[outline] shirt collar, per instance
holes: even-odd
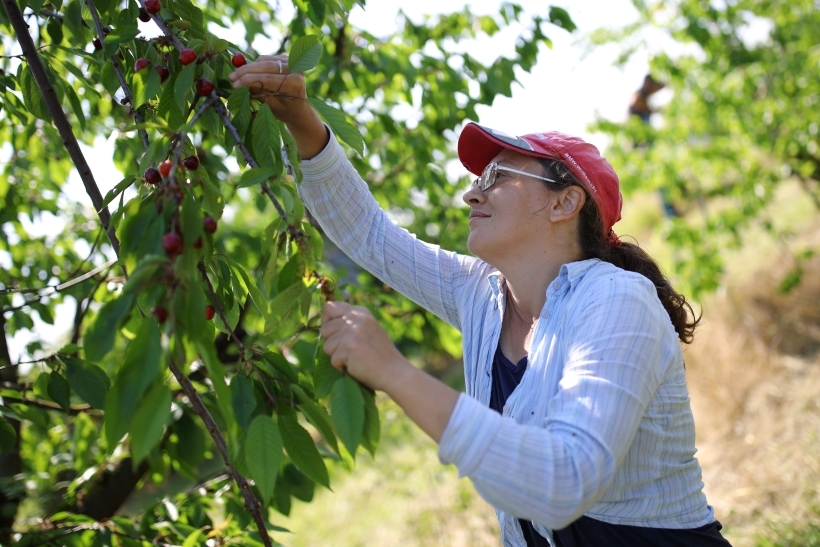
[[[600,259],[594,258],[567,263],[561,266],[557,280],[567,280],[571,289],[578,282],[591,267],[600,261]],[[505,286],[505,279],[499,270],[493,270],[487,276],[494,298],[498,298],[504,290]]]

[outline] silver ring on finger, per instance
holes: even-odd
[[[283,71],[283,66],[281,60],[277,59],[278,67],[280,75]]]

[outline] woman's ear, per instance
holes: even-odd
[[[586,195],[582,188],[573,185],[554,193],[554,200],[550,212],[550,220],[554,222],[558,222],[571,219],[579,214],[586,200]]]

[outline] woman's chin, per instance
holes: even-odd
[[[467,246],[470,253],[474,256],[488,262],[488,253],[487,242],[482,240],[482,239],[479,235],[472,231],[468,237]]]

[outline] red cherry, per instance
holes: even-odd
[[[148,60],[143,58],[140,58],[135,62],[134,69],[135,72],[138,72],[150,66],[151,64],[152,63]]]
[[[144,174],[144,178],[147,183],[155,185],[160,183],[162,179],[160,172],[153,168],[148,168]]]
[[[210,81],[205,78],[200,78],[197,82],[196,86],[197,92],[200,96],[209,96],[213,92],[214,88],[214,84]]]
[[[152,314],[156,317],[158,322],[162,324],[167,320],[168,310],[165,308],[160,306],[152,309]]]
[[[248,62],[242,53],[237,53],[232,57],[231,62],[234,67],[238,68],[245,65]]]
[[[165,178],[169,177],[171,170],[173,164],[171,160],[165,160],[159,164],[159,173]]]
[[[159,0],[145,0],[144,5],[146,11],[150,14],[154,14],[158,13],[161,9],[161,5]]]
[[[215,314],[215,310],[213,306],[209,305],[205,307],[205,319],[209,321],[213,319]]]
[[[140,9],[139,7],[139,12],[138,19],[143,22],[148,22],[152,19],[150,15],[146,9],[141,7]]]
[[[156,64],[155,68],[158,74],[160,75],[161,83],[163,83],[167,80],[170,75],[169,69],[163,66],[157,65]]]
[[[214,218],[210,216],[206,216],[203,221],[203,225],[205,230],[209,233],[214,234],[217,229],[217,222]]]
[[[197,249],[201,249],[202,247],[202,241],[201,237],[197,239],[193,245],[194,248]]]
[[[197,60],[197,55],[195,51],[189,48],[185,48],[180,52],[179,56],[179,60],[183,65],[187,65]]]
[[[197,170],[200,164],[199,158],[194,155],[186,157],[183,161],[183,164],[187,170],[192,171]]]
[[[171,232],[164,235],[162,241],[163,250],[164,249],[168,255],[174,255],[178,254],[182,251],[183,243],[182,237],[177,233]]]

